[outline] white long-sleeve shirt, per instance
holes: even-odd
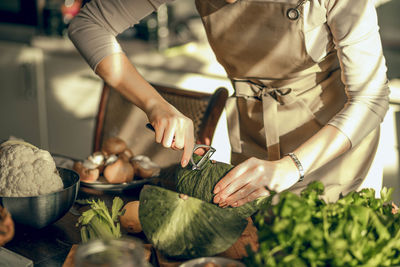
[[[322,61],[329,51],[336,48],[341,66],[342,80],[346,87],[348,101],[346,105],[329,123],[342,131],[355,147],[365,136],[379,125],[387,112],[389,100],[389,89],[387,83],[385,60],[383,54],[374,0],[309,0],[304,7],[304,33],[307,53],[317,62]],[[94,71],[99,62],[106,57],[114,53],[123,52],[116,39],[116,35],[133,26],[146,16],[157,10],[160,5],[171,2],[174,0],[92,0],[83,7],[78,15],[74,18],[69,27],[69,37]],[[271,0],[277,2],[287,2],[296,4],[299,0]],[[246,1],[272,1],[270,0],[242,0]]]

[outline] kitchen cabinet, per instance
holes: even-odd
[[[0,140],[5,140],[12,136],[21,138],[35,145],[46,149],[48,148],[47,123],[47,117],[44,82],[43,61],[43,54],[41,50],[21,43],[5,42],[0,42],[0,49],[1,53],[0,60],[0,79],[1,83],[0,96]]]
[[[86,158],[92,151],[95,121],[103,84],[101,79],[97,77],[86,63],[75,50],[67,52],[60,52],[54,53],[50,51],[44,50],[44,62],[46,93],[49,150],[53,153],[81,159]]]
[[[92,150],[92,140],[97,109],[102,87],[102,81],[93,72],[83,59],[67,40],[61,39],[45,38],[31,45],[5,41],[0,42],[0,79],[1,83],[0,98],[0,140],[5,140],[12,136],[23,139],[41,148],[56,154],[60,154],[75,158],[86,158]]]

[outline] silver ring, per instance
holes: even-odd
[[[298,19],[300,15],[300,11],[296,8],[289,8],[286,13],[287,17],[291,20],[296,20]]]

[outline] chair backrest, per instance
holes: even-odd
[[[123,139],[128,145],[135,155],[145,155],[150,157],[154,161],[163,167],[179,162],[182,152],[164,148],[162,145],[155,143],[155,134],[144,126],[148,123],[147,115],[123,96],[116,90],[104,84],[96,121],[93,152],[100,150],[103,142],[108,138],[113,136],[117,136]],[[228,90],[222,87],[215,90],[212,94],[181,89],[154,84],[151,85],[170,103],[186,116],[192,119],[194,124],[195,136],[198,143],[211,143],[215,130],[217,124],[225,105],[228,95]]]

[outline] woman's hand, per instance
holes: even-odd
[[[243,162],[234,168],[223,178],[217,183],[214,189],[214,203],[218,204],[221,207],[231,206],[235,207],[239,206],[263,196],[267,196],[269,192],[266,188],[273,191],[280,192],[289,188],[297,182],[299,178],[299,173],[293,161],[289,157],[285,157],[277,161],[266,161],[255,158],[251,158]]]
[[[153,105],[147,112],[148,118],[155,130],[155,139],[157,143],[161,143],[165,147],[177,150],[183,150],[181,161],[182,168],[186,166],[191,158],[194,146],[194,128],[192,120],[188,118],[181,113],[174,107],[165,101],[160,101]]]
[[[145,112],[150,122],[155,130],[155,136],[156,142],[160,143],[165,147],[184,150],[181,160],[181,164],[184,168],[188,163],[190,159],[194,145],[194,135],[193,122],[181,113],[169,103],[143,78],[124,53],[115,53],[105,58],[97,65],[96,72],[108,85],[117,90],[126,98]]]

